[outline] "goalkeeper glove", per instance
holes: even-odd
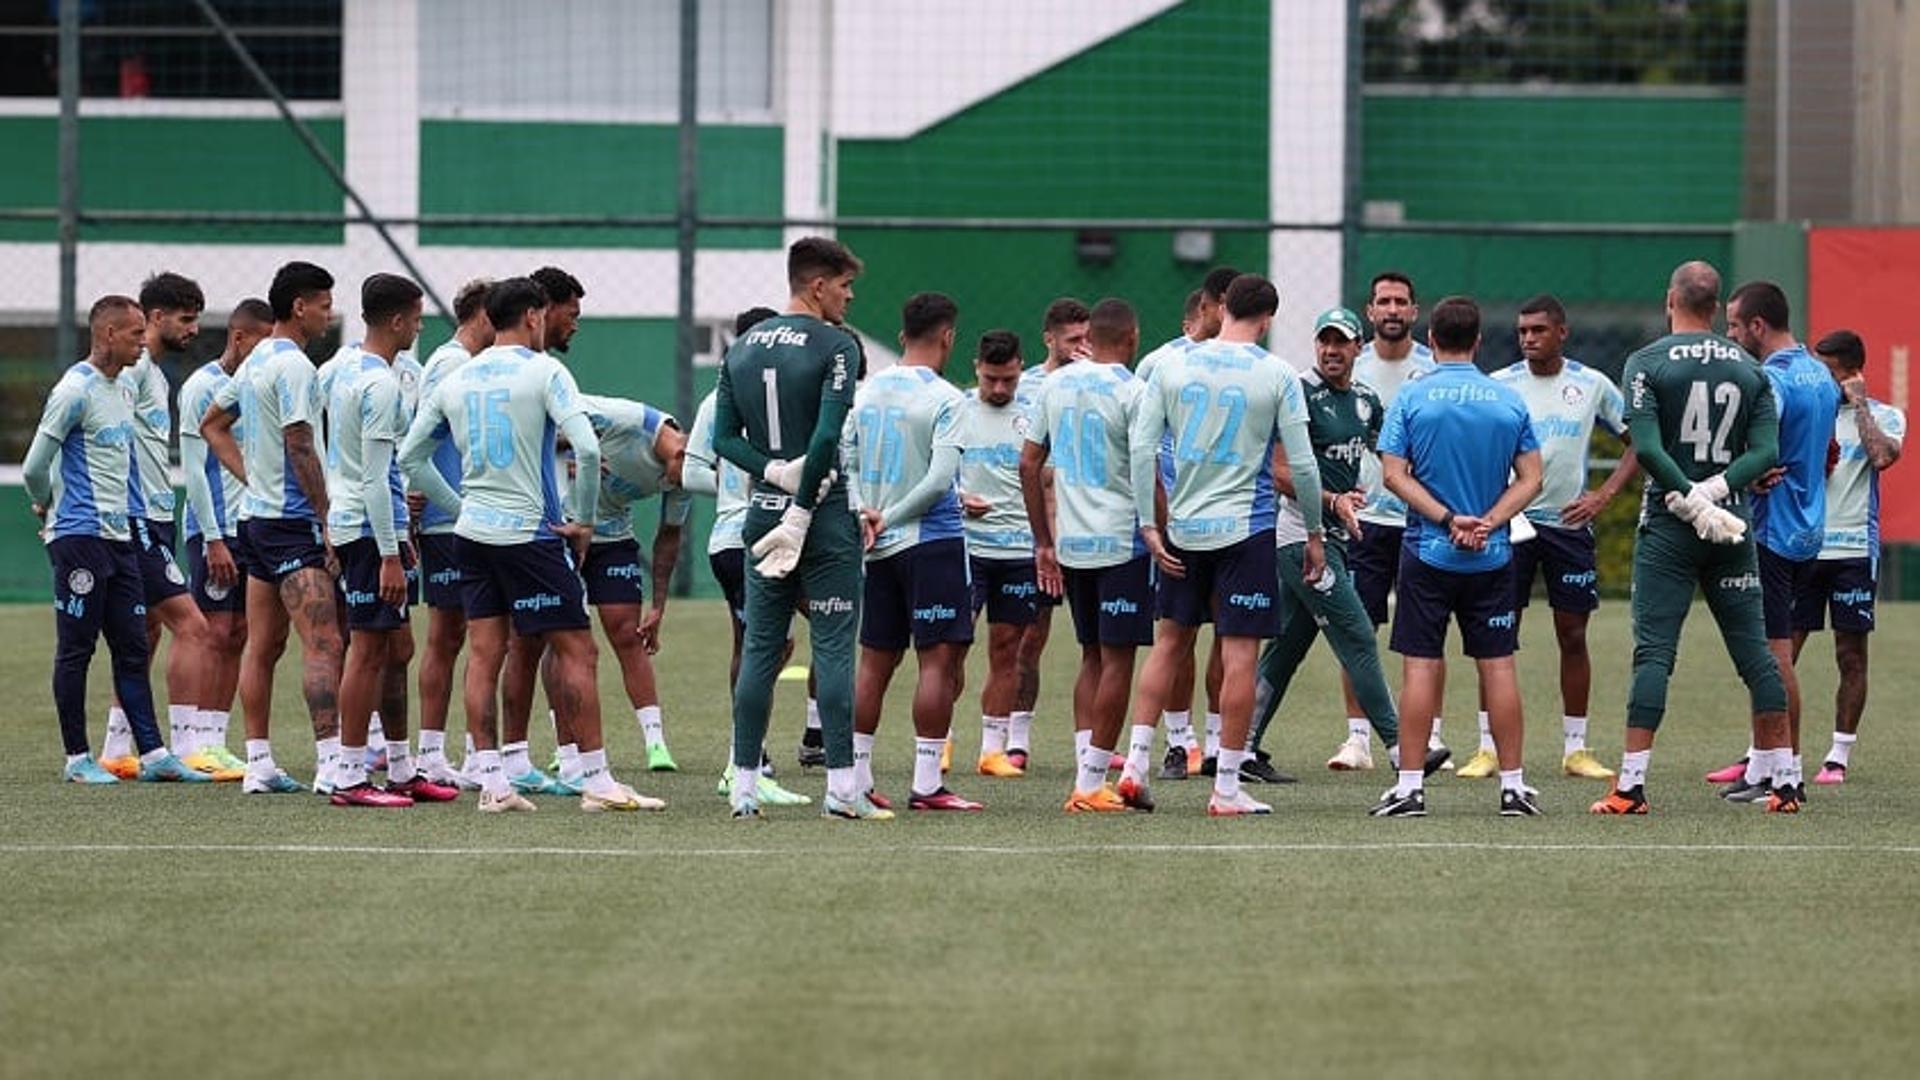
[[[1746,522],[1737,515],[1714,504],[1702,511],[1694,523],[1697,532],[1702,539],[1714,544],[1727,545],[1739,544],[1744,538],[1747,530]]]
[[[762,478],[790,495],[797,495],[805,463],[805,457],[788,460],[771,461],[764,469]]]
[[[783,578],[796,567],[804,547],[813,512],[794,504],[785,510],[778,525],[753,544],[751,552],[758,560],[754,566],[762,576],[775,579]]]
[[[1686,494],[1675,491],[1666,493],[1664,499],[1665,506],[1673,516],[1686,523],[1693,524],[1700,515],[1702,507],[1688,498]]]

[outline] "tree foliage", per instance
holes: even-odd
[[[1362,0],[1364,77],[1368,82],[1473,83],[1557,83],[1635,85],[1739,85],[1743,84],[1747,4],[1742,0]]]

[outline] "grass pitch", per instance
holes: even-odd
[[[1787,819],[1721,803],[1699,776],[1745,746],[1744,696],[1701,610],[1691,622],[1651,783],[1653,817],[1593,820],[1583,812],[1602,787],[1562,778],[1552,631],[1539,610],[1523,627],[1530,770],[1550,817],[1498,819],[1494,783],[1436,779],[1426,821],[1372,821],[1362,814],[1390,774],[1333,775],[1319,766],[1344,732],[1332,658],[1317,651],[1284,708],[1269,746],[1303,783],[1258,792],[1277,806],[1268,820],[1207,820],[1204,781],[1158,785],[1159,814],[1090,820],[1060,814],[1069,779],[1070,632],[1057,624],[1028,779],[993,782],[957,771],[952,786],[990,804],[986,813],[848,826],[799,808],[735,826],[713,789],[727,746],[725,613],[717,602],[679,602],[668,613],[660,673],[670,741],[684,772],[651,777],[609,661],[601,678],[616,772],[672,804],[665,816],[588,815],[549,799],[538,814],[482,819],[470,801],[391,813],[332,809],[314,797],[242,797],[237,786],[82,789],[58,784],[59,744],[47,685],[52,629],[42,606],[0,609],[0,683],[14,689],[0,728],[0,1076],[476,1075],[1029,1076],[1225,1075],[1267,1069],[1306,1076],[1907,1075],[1920,1033],[1920,799],[1912,709],[1920,607],[1883,606],[1872,697],[1852,781]],[[1626,606],[1613,602],[1595,620],[1594,746],[1617,764],[1628,666]],[[1809,774],[1826,748],[1833,680],[1829,640],[1819,638],[1803,665]],[[312,762],[291,656],[278,682],[276,753],[303,780]],[[877,759],[883,789],[904,796],[912,758],[904,682],[896,687]],[[802,709],[800,684],[782,684],[771,745],[787,783],[817,797],[824,781],[791,765]],[[1471,683],[1456,665],[1446,733],[1455,748],[1472,749]],[[957,764],[970,763],[977,740],[978,655],[958,721]],[[104,648],[95,668],[96,717],[105,711]]]

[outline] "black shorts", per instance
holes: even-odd
[[[1392,624],[1389,648],[1403,656],[1432,659],[1444,658],[1448,621],[1458,621],[1465,655],[1478,660],[1512,656],[1517,646],[1517,615],[1512,598],[1513,573],[1510,566],[1470,573],[1442,570],[1422,562],[1413,549],[1405,550],[1397,578],[1398,602]]]
[[[972,591],[965,541],[951,538],[916,545],[866,565],[859,642],[864,647],[888,651],[903,651],[910,644],[917,649],[944,643],[972,643]]]
[[[1363,522],[1361,537],[1349,545],[1348,561],[1356,590],[1371,621],[1377,627],[1387,623],[1389,613],[1388,598],[1395,585],[1400,566],[1405,527]]]
[[[1038,618],[1036,599],[1040,594],[1037,586],[1035,563],[1030,559],[985,559],[971,558],[973,589],[973,613],[976,617],[984,609],[989,624],[1004,624],[1024,627],[1033,624]]]
[[[590,629],[584,586],[567,545],[557,538],[543,538],[510,545],[492,545],[456,536],[456,558],[462,570],[464,611],[468,620],[510,617],[514,634],[532,636],[555,631]]]
[[[745,549],[737,547],[709,553],[709,566],[722,591],[732,617],[737,624],[744,625],[745,617]]]
[[[418,558],[417,569],[423,585],[422,596],[428,608],[464,611],[463,586],[463,575],[456,553],[456,537],[450,533],[422,535],[418,537]]]
[[[246,570],[250,576],[276,586],[291,574],[306,569],[325,569],[324,533],[318,523],[304,519],[256,518],[241,521],[241,532],[247,548]]]
[[[382,557],[373,538],[365,537],[335,548],[341,567],[341,585],[345,598],[347,626],[349,630],[385,631],[399,628],[408,624],[408,608],[405,602],[397,606],[383,603],[377,595]]]
[[[172,598],[189,592],[188,578],[175,558],[175,523],[136,518],[132,520],[134,542],[140,567],[145,603],[151,609]]]
[[[627,539],[590,545],[583,569],[588,605],[638,605],[643,602],[644,592],[640,562],[640,550],[636,539]]]
[[[1129,646],[1150,646],[1153,640],[1155,574],[1151,556],[1141,555],[1121,564],[1094,569],[1063,568],[1064,590],[1063,600],[1071,612],[1077,642],[1082,645]]]
[[[1169,551],[1184,564],[1184,576],[1161,575],[1158,586],[1160,617],[1190,628],[1212,621],[1218,636],[1265,638],[1278,636],[1281,626],[1275,532],[1267,529],[1221,549],[1194,551],[1173,547]]]
[[[1790,639],[1795,628],[1795,613],[1805,596],[1818,594],[1818,586],[1814,580],[1818,559],[1793,560],[1777,554],[1756,542],[1758,570],[1761,579],[1762,599],[1766,638],[1771,641]]]
[[[246,576],[244,561],[233,539],[228,538],[225,542],[240,571],[240,578],[230,586],[217,585],[210,580],[202,536],[188,536],[186,545],[190,588],[197,607],[204,613],[244,613]]]
[[[1827,616],[1830,611],[1834,631],[1850,633],[1868,633],[1874,629],[1877,582],[1874,560],[1867,557],[1815,561],[1809,588],[1796,598],[1792,625],[1795,631],[1808,632],[1825,630]]]
[[[1544,568],[1549,606],[1554,612],[1589,613],[1598,608],[1596,547],[1594,534],[1587,528],[1572,529],[1538,526],[1535,539],[1511,545],[1515,603],[1522,609],[1528,607],[1536,572]]]

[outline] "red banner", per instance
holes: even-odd
[[[1862,336],[1867,352],[1866,374],[1870,395],[1908,412],[1911,426],[1910,369],[1915,359],[1920,359],[1920,228],[1815,228],[1808,236],[1808,289],[1807,340],[1810,344],[1835,329],[1850,329]],[[1901,462],[1882,477],[1882,539],[1891,542],[1920,541],[1920,467]]]

